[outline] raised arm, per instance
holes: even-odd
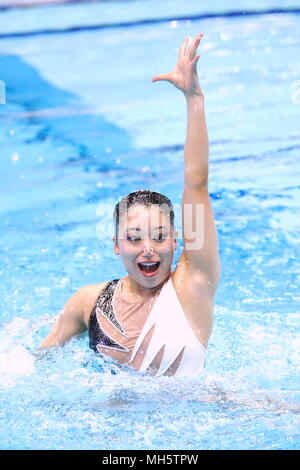
[[[158,75],[152,78],[153,82],[161,80],[168,81],[183,92],[186,100],[187,110],[187,129],[184,150],[184,189],[182,203],[182,221],[184,249],[179,262],[185,262],[191,275],[196,275],[201,278],[203,283],[211,294],[214,295],[220,278],[220,263],[216,228],[208,190],[209,146],[208,135],[205,116],[204,95],[199,83],[197,72],[197,64],[200,56],[195,54],[204,33],[200,33],[193,40],[185,38],[179,49],[178,61],[172,72]]]

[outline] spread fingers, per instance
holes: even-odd
[[[191,38],[188,37],[184,39],[179,49],[179,51],[178,56],[179,60],[183,58],[186,54],[189,42],[190,42]]]
[[[192,60],[195,58],[197,50],[198,47],[203,35],[203,33],[199,33],[194,39],[192,42],[190,47],[188,51],[187,52],[189,59]]]

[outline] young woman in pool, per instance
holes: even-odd
[[[113,238],[115,255],[120,255],[128,275],[123,278],[80,288],[66,303],[51,333],[41,344],[41,348],[60,345],[76,334],[88,329],[91,348],[139,371],[157,375],[198,376],[204,368],[206,351],[212,327],[214,297],[220,277],[220,263],[216,228],[208,190],[208,160],[209,148],[204,106],[204,96],[199,83],[197,72],[198,55],[197,49],[204,34],[200,33],[193,40],[185,38],[179,49],[178,61],[172,72],[153,77],[152,82],[166,80],[184,93],[187,106],[187,130],[184,151],[184,190],[182,200],[182,222],[184,247],[175,270],[171,272],[172,259],[177,248],[177,234],[174,228],[174,214],[171,202],[166,196],[152,191],[139,191],[129,194],[117,204],[114,214],[116,233]]]

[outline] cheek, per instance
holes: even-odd
[[[168,242],[164,244],[157,250],[162,256],[171,258],[173,256],[174,252],[173,241],[171,240],[169,241],[168,239]]]
[[[134,256],[138,253],[139,249],[139,248],[131,243],[130,243],[125,240],[119,243],[119,245],[120,253],[123,259],[124,258],[129,258]]]

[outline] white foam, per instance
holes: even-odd
[[[34,371],[34,358],[26,348],[25,346],[16,343],[20,341],[20,337],[24,338],[24,332],[29,330],[29,320],[17,317],[10,322],[4,325],[1,331],[0,365],[0,383],[3,385],[9,385],[18,377],[31,375]]]
[[[0,352],[0,380],[3,385],[9,385],[13,380],[19,376],[27,376],[31,375],[34,371],[34,359],[32,355],[22,346],[15,346],[11,351],[5,352]]]

